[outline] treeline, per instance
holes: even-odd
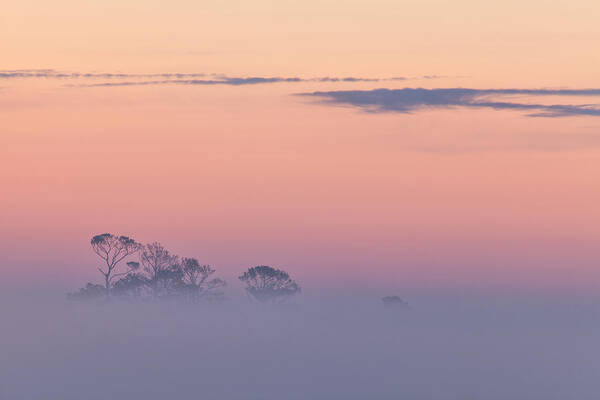
[[[222,300],[224,296],[223,288],[227,285],[224,279],[214,277],[216,270],[209,265],[200,264],[196,258],[180,257],[171,253],[159,243],[141,244],[126,236],[120,236],[107,233],[92,237],[91,242],[92,251],[101,259],[101,266],[97,268],[102,276],[102,284],[90,283],[77,291],[67,295],[70,300],[85,301],[107,301],[111,299],[136,300],[176,300],[193,303]],[[249,269],[238,278],[245,284],[245,289],[249,296],[261,302],[280,302],[300,292],[300,286],[284,271],[267,266],[256,266]],[[126,261],[136,256],[138,261]]]

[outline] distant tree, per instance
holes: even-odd
[[[95,235],[91,241],[93,251],[103,260],[106,266],[102,268],[98,268],[104,278],[104,285],[100,285],[89,283],[77,292],[67,294],[68,298],[72,300],[85,300],[114,297],[130,300],[140,299],[149,296],[155,299],[177,299],[196,303],[201,300],[210,300],[221,299],[224,295],[222,289],[226,284],[224,280],[213,277],[215,270],[208,265],[202,265],[194,258],[180,258],[166,250],[159,242],[143,245],[125,236],[117,236],[110,234]],[[122,261],[128,256],[139,252],[139,262],[135,261],[126,262],[126,268],[117,269]]]
[[[403,299],[398,296],[387,296],[382,298],[383,305],[387,308],[392,308],[407,307],[408,305]]]
[[[290,278],[287,272],[267,266],[257,266],[248,269],[239,279],[246,284],[246,288],[247,293],[260,302],[281,302],[295,294],[299,293],[301,289],[297,283]]]
[[[154,298],[162,297],[168,290],[172,291],[174,284],[174,280],[181,280],[181,273],[177,271],[178,257],[173,255],[158,242],[144,245],[139,256],[140,262],[145,273],[146,282]]]
[[[141,245],[132,239],[126,236],[117,236],[107,233],[94,236],[91,240],[91,245],[93,250],[104,262],[105,266],[98,268],[105,280],[105,297],[110,297],[111,286],[113,279],[129,273],[129,271],[118,273],[115,272],[119,263],[129,256],[139,251]]]
[[[131,272],[114,282],[112,288],[112,295],[119,298],[124,299],[133,300],[141,298],[143,296],[144,290],[147,286],[145,277],[140,273],[135,272]]]
[[[88,283],[85,287],[80,289],[76,292],[66,294],[69,300],[82,301],[90,301],[97,300],[105,298],[106,294],[106,290],[104,286],[98,284]]]
[[[179,265],[180,264],[174,264],[163,270],[159,271],[155,278],[156,283],[154,287],[157,291],[153,297],[164,299],[175,299],[183,297],[185,290],[185,285],[183,281],[183,273]]]
[[[183,276],[182,276],[187,296],[191,302],[198,302],[201,298],[213,300],[223,297],[223,293],[221,289],[226,286],[226,282],[219,278],[209,279],[216,271],[209,265],[200,265],[196,259],[192,258],[182,258],[180,265]]]

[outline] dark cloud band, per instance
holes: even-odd
[[[450,108],[455,107],[478,108],[490,108],[500,110],[519,110],[528,112],[529,117],[559,117],[577,115],[600,116],[600,109],[597,105],[583,104],[551,104],[551,105],[513,101],[501,101],[505,96],[600,96],[600,89],[479,89],[457,88],[435,89],[411,88],[402,89],[346,90],[336,91],[322,91],[299,94],[303,96],[307,96],[319,99],[326,104],[353,106],[368,112],[385,112],[410,113],[431,108]]]

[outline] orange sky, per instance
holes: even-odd
[[[341,2],[332,0],[284,1],[205,1],[177,0],[166,3],[158,0],[58,0],[50,3],[37,0],[5,3],[1,13],[0,36],[9,39],[0,41],[5,68],[49,68],[159,71],[172,70],[200,70],[238,74],[293,74],[432,75],[469,75],[482,85],[517,86],[558,85],[581,86],[598,86],[597,66],[600,58],[596,45],[600,39],[600,4],[587,0],[508,0],[504,1],[444,0],[353,0]]]
[[[407,81],[348,83],[279,83],[249,86],[207,86],[161,85],[126,87],[67,87],[80,79],[0,79],[0,181],[4,190],[0,200],[2,268],[10,269],[11,279],[77,283],[95,279],[89,236],[106,231],[130,235],[142,241],[158,240],[177,253],[211,263],[230,280],[242,269],[262,263],[284,267],[310,286],[385,287],[490,285],[521,288],[594,287],[600,280],[596,267],[600,230],[600,117],[531,118],[521,112],[486,109],[430,109],[409,114],[364,112],[354,108],[329,106],[291,94],[311,91],[410,87],[537,88],[544,87],[599,88],[600,6],[588,1],[524,2],[417,1],[290,2],[251,2],[62,1],[49,4],[37,1],[8,4],[0,15],[2,69],[52,69],[71,72],[145,73],[180,72],[224,73],[234,76],[316,77],[320,76],[409,77]],[[440,79],[421,79],[422,75],[441,75]],[[542,99],[554,105],[568,100]]]

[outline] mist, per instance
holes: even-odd
[[[213,304],[147,303],[111,302],[105,305],[69,302],[57,296],[24,299],[15,295],[3,295],[0,307],[2,322],[2,343],[0,347],[0,399],[25,399],[261,399],[595,399],[599,390],[600,350],[597,345],[600,329],[600,317],[596,301],[556,298],[500,298],[492,296],[417,296],[408,299],[409,307],[385,308],[379,297],[360,295],[318,296],[313,293],[301,295],[283,305],[252,303],[249,299],[240,297]]]

